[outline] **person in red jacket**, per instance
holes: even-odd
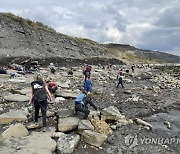
[[[55,82],[51,81],[47,81],[49,91],[52,93],[55,93],[58,88],[58,84]]]

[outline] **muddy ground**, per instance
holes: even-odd
[[[156,91],[152,88],[160,85],[147,78],[138,78],[138,73],[133,74],[133,76],[131,71],[128,76],[133,82],[124,84],[125,88],[123,89],[120,87],[116,88],[117,81],[109,78],[106,82],[108,83],[101,85],[97,78],[93,77],[93,71],[92,73],[92,81],[93,83],[92,98],[95,104],[101,109],[112,105],[117,107],[120,111],[126,117],[133,120],[137,118],[143,119],[152,125],[152,129],[140,125],[135,122],[130,125],[123,126],[117,130],[115,130],[112,136],[109,136],[108,140],[103,144],[101,148],[97,148],[89,145],[80,140],[80,142],[74,152],[76,154],[83,154],[81,153],[90,154],[92,153],[97,154],[102,154],[106,153],[111,154],[124,154],[128,153],[132,154],[136,153],[138,154],[175,153],[180,153],[180,117],[179,119],[180,111],[180,89],[176,87],[174,88],[169,87],[163,88],[159,91]],[[68,99],[60,104],[49,104],[49,110],[55,110],[59,108],[67,108],[74,109],[74,99]],[[6,109],[0,112],[1,114],[7,110],[14,108],[16,109],[21,108],[22,104],[14,104],[10,103],[6,105]],[[161,73],[170,69],[165,70],[161,68],[154,69],[148,69],[152,76]],[[55,126],[56,122],[54,118],[49,118],[47,121],[49,126]],[[82,82],[83,78],[79,78],[76,82],[76,87],[82,87]],[[111,73],[111,70],[105,70],[110,77],[114,77],[116,75]],[[95,90],[103,88],[103,94],[97,94]],[[137,72],[142,73],[147,69],[136,69]],[[133,101],[128,98],[138,97],[138,101]],[[78,69],[83,69],[84,64],[79,66],[77,62]],[[73,66],[68,64],[65,66],[69,69]],[[169,129],[166,123],[169,122],[171,127]],[[28,102],[24,102],[23,106],[27,106]],[[1,132],[6,128],[1,126]],[[118,64],[117,68],[122,66]],[[69,79],[73,82],[75,79]],[[4,90],[1,94],[5,94]],[[41,131],[37,129],[36,131]],[[176,69],[180,70],[179,68]]]

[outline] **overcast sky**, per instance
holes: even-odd
[[[139,48],[163,51],[178,55],[180,56],[180,0],[0,0],[0,12],[10,12],[25,18],[35,21],[39,21],[50,26],[60,33],[78,37],[88,38],[101,43],[112,43],[129,44]]]

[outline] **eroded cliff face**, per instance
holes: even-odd
[[[81,39],[71,37],[49,30],[38,27],[33,27],[26,22],[24,22],[21,20],[17,18],[12,18],[4,14],[0,13],[0,54],[1,58],[4,57],[17,57],[19,56],[36,58],[53,57],[79,58],[85,58],[97,56],[100,57],[113,57],[113,55],[109,54],[103,47],[94,42],[88,43],[84,41]]]

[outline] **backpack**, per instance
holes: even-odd
[[[34,81],[36,82],[32,82],[31,86],[32,84],[33,94],[33,101],[37,102],[41,102],[42,101],[47,100],[47,94],[44,83],[43,81]]]
[[[79,94],[76,98],[75,102],[82,103],[80,104],[84,105],[83,99],[87,96],[84,94]]]

